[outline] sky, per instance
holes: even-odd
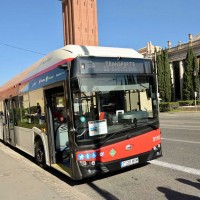
[[[99,41],[99,46],[123,47],[132,48],[136,50],[146,46],[150,40],[155,46],[167,47],[167,41],[170,40],[173,47],[177,45],[180,40],[183,43],[187,42],[189,33],[196,35],[200,33],[199,18],[200,20],[200,0],[137,0],[97,0],[97,6]],[[46,54],[63,46],[62,7],[60,0],[1,0],[0,9],[0,86],[10,79],[24,70],[40,59]]]

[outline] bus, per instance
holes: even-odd
[[[158,158],[162,155],[161,142],[161,131],[159,127],[159,119],[156,74],[151,60],[145,58],[135,50],[127,48],[101,47],[72,45],[68,45],[50,53],[28,68],[0,87],[0,140],[34,157],[37,164],[42,167],[52,167],[73,179],[77,180],[122,169],[146,162],[150,160]]]

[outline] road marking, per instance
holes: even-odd
[[[167,114],[166,115],[162,114],[161,116],[160,114],[160,118],[167,118],[171,117],[169,118],[174,117],[180,117],[180,115],[176,115],[172,114],[171,115]]]
[[[178,171],[187,173],[200,176],[200,170],[198,169],[187,167],[179,165],[173,164],[166,162],[155,160],[151,160],[153,161],[149,161],[150,163],[155,165],[160,166],[167,168],[173,169]]]
[[[164,120],[160,122],[161,126],[162,124],[165,125],[170,125],[168,124],[173,125],[181,125],[181,127],[184,123],[185,125],[188,124],[186,125],[193,124],[198,124],[199,125],[199,120],[194,121],[190,122],[187,121],[189,120],[175,120],[177,121],[165,120],[164,122]],[[200,127],[200,126],[198,126],[196,127]]]
[[[162,124],[161,122],[161,126],[173,126],[177,127],[176,126],[178,127],[182,126],[183,127],[196,128],[200,128],[200,126],[193,126],[189,125],[175,124],[170,124],[172,123],[168,124]]]
[[[194,144],[200,144],[200,142],[191,141],[185,140],[172,139],[164,138],[160,138],[163,140],[173,141],[178,142],[182,142]]]
[[[161,128],[170,129],[176,129],[191,130],[200,130],[200,126],[189,126],[175,125],[170,124],[170,125],[161,124]]]

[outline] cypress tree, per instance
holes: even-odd
[[[194,99],[194,94],[195,90],[197,93],[199,90],[198,70],[198,65],[196,56],[193,51],[193,49],[189,47],[189,50],[188,48],[186,59],[184,63],[184,67],[183,84],[183,92],[182,90],[183,95],[183,99],[186,100],[190,100]]]
[[[163,83],[164,81],[163,70],[164,72],[163,67],[163,58],[162,51],[160,52],[156,55],[157,68],[157,72],[158,86],[158,91],[160,94],[160,98],[163,99],[164,97],[164,92]]]
[[[158,82],[158,90],[160,94],[160,98],[164,101],[166,101],[170,102],[172,98],[172,87],[171,76],[171,72],[169,63],[168,52],[167,50],[162,50],[158,56],[157,54],[157,64]]]
[[[168,53],[167,49],[163,51],[163,55],[164,67],[164,89],[165,101],[170,102],[172,98],[172,88],[171,73],[169,62]]]

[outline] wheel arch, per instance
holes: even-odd
[[[34,127],[33,130],[34,128],[33,132],[34,130],[34,136],[33,140],[34,144],[34,149],[33,153],[35,158],[35,146],[37,141],[41,141],[42,144],[44,148],[45,158],[46,165],[50,166],[49,150],[48,145],[48,139],[46,133],[44,133],[39,129]]]

